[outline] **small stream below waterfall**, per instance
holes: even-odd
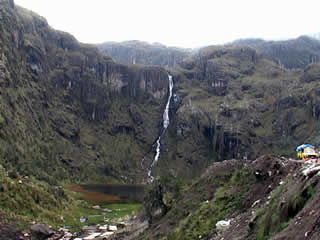
[[[152,169],[158,161],[160,156],[161,146],[161,139],[163,135],[168,127],[170,123],[169,115],[170,105],[171,100],[173,93],[172,95],[173,89],[173,83],[172,76],[168,74],[169,84],[169,93],[168,98],[165,109],[163,115],[163,127],[160,133],[154,146],[156,146],[155,153],[155,155],[152,163],[148,169],[147,172],[148,176],[148,180],[149,182],[153,182],[154,178],[152,175]]]

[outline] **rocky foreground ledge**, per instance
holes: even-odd
[[[319,197],[320,187],[319,183],[320,177],[320,162],[317,160],[301,161],[279,157],[269,157],[262,159],[258,159],[250,164],[255,171],[255,175],[258,180],[252,187],[252,194],[249,200],[247,198],[248,207],[242,211],[237,211],[231,214],[225,219],[221,219],[216,225],[217,231],[208,239],[212,240],[233,239],[270,239],[274,240],[297,239],[320,239],[320,210]],[[261,190],[257,191],[259,185]],[[267,185],[261,183],[269,183]]]
[[[0,225],[0,239],[13,240],[88,240],[93,239],[97,240],[114,239],[123,239],[121,236],[127,235],[128,231],[131,236],[135,236],[134,232],[138,229],[144,229],[149,224],[146,222],[140,222],[134,217],[126,217],[128,218],[119,219],[115,222],[113,218],[113,224],[99,224],[91,226],[83,226],[81,232],[73,233],[66,228],[61,228],[57,231],[54,230],[49,226],[42,224],[34,224],[30,226],[29,230],[23,233],[16,230],[13,226],[7,225]]]

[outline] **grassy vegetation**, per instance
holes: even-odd
[[[111,222],[115,219],[123,218],[129,215],[134,215],[141,207],[140,203],[127,202],[125,203],[113,203],[120,199],[116,197],[110,196],[103,194],[88,192],[84,190],[74,189],[78,192],[64,190],[62,187],[49,185],[32,177],[21,177],[15,173],[7,172],[0,164],[0,206],[1,222],[6,223],[13,221],[22,231],[30,225],[33,221],[47,224],[57,228],[66,226],[75,231],[79,231],[82,226],[89,225],[103,224],[107,220]],[[88,220],[84,222],[79,221],[84,217]],[[93,207],[99,203],[99,209]]]
[[[123,221],[126,217],[130,216],[135,215],[137,211],[141,208],[141,203],[111,203],[105,202],[99,205],[99,209],[94,208],[95,205],[89,202],[78,200],[75,206],[71,210],[65,217],[64,225],[70,228],[74,231],[78,231],[84,226],[91,226],[99,224],[114,223],[118,220]],[[79,221],[81,218],[86,219],[84,222]],[[108,211],[103,210],[108,208]],[[111,210],[113,212],[108,212]]]
[[[18,222],[28,224],[33,221],[42,222],[57,226],[63,224],[63,220],[65,213],[69,212],[73,205],[73,201],[61,187],[57,187],[51,186],[46,183],[39,181],[32,177],[26,178],[27,177],[22,178],[13,173],[9,173],[9,177],[12,174],[12,178],[8,177],[8,173],[1,165],[0,172],[0,208],[3,213],[5,213],[4,216],[10,216],[13,218],[18,219]]]
[[[241,199],[245,193],[249,191],[250,184],[255,181],[254,177],[247,168],[243,168],[232,173],[231,177],[227,178],[228,180],[224,182],[222,181],[220,186],[214,193],[213,198],[209,201],[204,201],[194,204],[199,204],[196,210],[191,213],[184,219],[180,222],[178,228],[173,232],[168,235],[166,239],[170,240],[177,239],[181,239],[188,240],[208,237],[208,235],[215,231],[216,226],[214,225],[220,220],[224,220],[228,216],[243,207]]]
[[[268,209],[268,211],[262,210],[258,213],[259,220],[258,221],[257,225],[259,226],[257,232],[257,239],[264,240],[269,239],[272,234],[276,232],[278,232],[287,226],[287,222],[291,220],[289,219],[285,220],[287,221],[280,222],[279,209],[279,203],[281,199],[280,198],[287,190],[287,182],[286,184],[279,186],[272,196]]]
[[[295,187],[294,184],[291,184],[291,189],[288,189],[289,182],[280,186],[276,189],[271,198],[267,209],[261,210],[258,214],[258,218],[256,230],[256,236],[257,240],[267,240],[276,233],[280,232],[288,226],[290,222],[303,208],[309,199],[312,199],[315,193],[314,184],[309,184],[306,188],[295,191]]]
[[[66,216],[66,220],[65,225],[70,227],[74,230],[78,230],[82,227],[88,225],[95,225],[99,224],[112,223],[118,219],[123,219],[129,216],[135,215],[137,211],[141,208],[141,203],[126,201],[124,201],[117,197],[109,195],[96,192],[90,191],[85,190],[79,186],[73,186],[67,188],[73,191],[71,193],[76,200],[76,204],[72,208],[71,212]],[[81,223],[80,218],[84,218],[87,220]]]
[[[106,208],[112,210],[113,212],[108,214],[107,217],[112,220],[112,219],[117,218],[122,218],[128,216],[132,216],[136,214],[139,209],[140,211],[142,204],[140,203],[136,203],[132,202],[130,203],[106,203],[102,204],[102,208]]]

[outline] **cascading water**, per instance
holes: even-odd
[[[172,76],[170,75],[168,75],[169,81],[169,94],[168,99],[165,110],[163,114],[163,133],[168,127],[170,122],[169,119],[169,114],[170,102],[172,97],[173,83]]]
[[[164,133],[168,127],[170,123],[169,114],[171,98],[172,98],[173,84],[172,76],[170,75],[168,75],[169,83],[169,94],[167,102],[163,115],[163,128],[155,144],[156,145],[156,149],[154,159],[148,170],[148,180],[149,182],[153,182],[154,178],[152,175],[152,169],[156,163],[157,163],[160,156],[161,142],[161,138]]]

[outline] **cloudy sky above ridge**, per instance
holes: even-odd
[[[318,0],[202,0],[165,0],[159,1],[149,0],[52,0],[15,0],[16,4],[31,10],[46,18],[48,22],[53,28],[71,33],[80,41],[86,43],[98,43],[109,41],[140,40],[150,42],[159,42],[169,46],[194,47],[230,42],[236,39],[243,38],[285,39],[292,38],[305,34],[320,32],[319,9],[320,4]]]

